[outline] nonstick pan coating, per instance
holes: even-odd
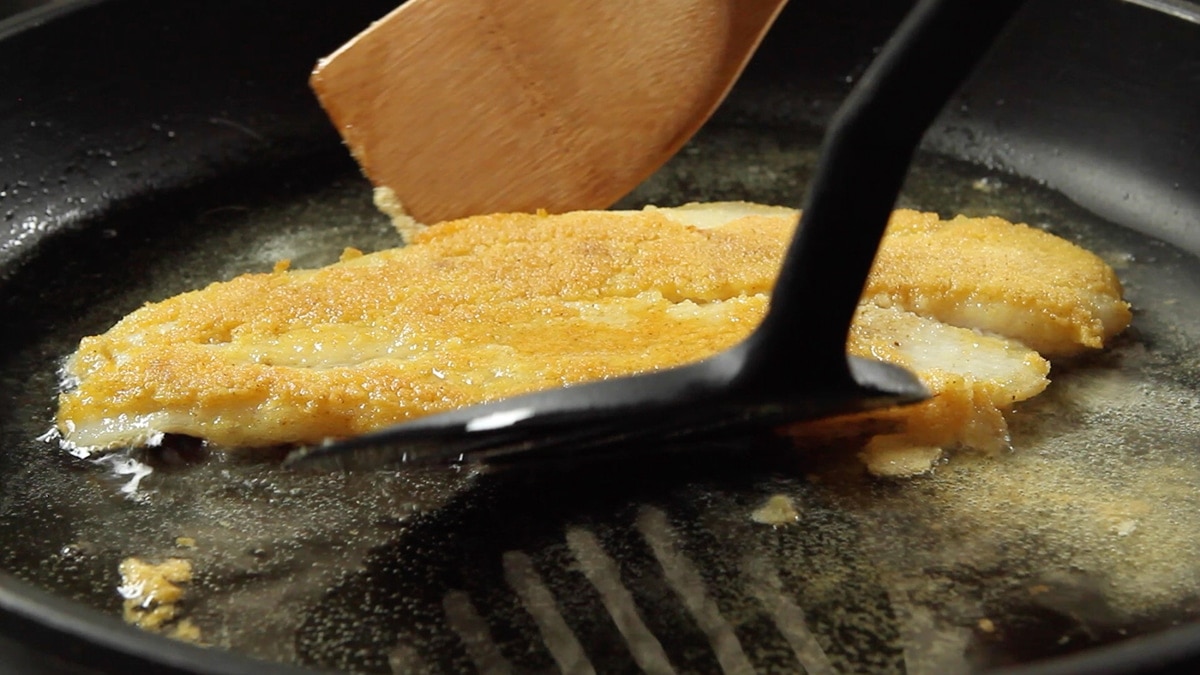
[[[641,481],[607,469],[560,477],[530,501],[527,481],[545,477],[440,473],[280,477],[270,461],[220,457],[188,443],[141,458],[156,471],[130,496],[121,492],[129,477],[89,464],[34,439],[49,426],[58,361],[80,338],[146,301],[291,258],[300,268],[334,260],[344,244],[372,249],[395,245],[394,234],[370,205],[368,190],[303,84],[313,60],[388,9],[388,3],[157,3],[137,0],[56,6],[40,28],[0,28],[0,302],[4,304],[3,394],[10,404],[0,417],[0,648],[25,672],[71,672],[81,662],[106,670],[143,667],[147,662],[183,672],[260,672],[287,667],[144,635],[119,623],[116,565],[124,555],[193,556],[199,571],[189,612],[207,630],[206,641],[271,660],[335,668],[390,669],[418,663],[457,668],[472,658],[465,650],[435,647],[457,634],[445,622],[420,617],[443,610],[447,597],[494,610],[485,613],[510,659],[512,650],[529,649],[517,670],[549,665],[529,626],[488,581],[525,559],[559,594],[579,591],[569,565],[561,564],[591,536],[644,584],[630,584],[638,602],[657,608],[650,626],[681,671],[716,668],[704,638],[662,591],[645,523],[673,532],[679,548],[716,595],[722,616],[734,617],[751,591],[717,583],[731,561],[712,552],[724,541],[770,546],[784,596],[807,599],[808,627],[842,646],[822,650],[833,666],[920,672],[907,631],[925,624],[936,636],[970,645],[975,662],[1002,665],[1070,654],[1099,660],[1113,670],[1180,664],[1195,656],[1200,633],[1171,623],[1194,621],[1197,608],[1191,579],[1167,575],[1178,587],[1168,612],[1132,617],[1113,610],[1086,560],[1054,560],[1056,554],[1102,548],[1105,542],[1062,544],[1053,527],[1027,520],[999,532],[985,564],[945,565],[952,542],[898,532],[892,547],[879,531],[945,511],[959,502],[938,500],[965,480],[1006,478],[967,457],[917,487],[863,483],[833,460],[779,458],[749,468],[737,481],[699,464],[684,476],[672,466],[646,467]],[[1002,47],[944,116],[906,190],[903,203],[930,209],[995,212],[1044,225],[1087,243],[1119,266],[1136,304],[1143,307],[1133,331],[1109,357],[1055,368],[1060,387],[1013,425],[1019,446],[1041,440],[1048,417],[1065,434],[1108,413],[1070,398],[1090,389],[1088,372],[1101,380],[1135,368],[1153,386],[1139,403],[1146,418],[1112,417],[1110,429],[1142,454],[1098,453],[1067,486],[1127,487],[1123,495],[1168,501],[1174,488],[1182,526],[1196,512],[1192,457],[1161,445],[1200,438],[1192,433],[1200,371],[1192,358],[1200,327],[1189,309],[1200,297],[1200,41],[1197,26],[1122,3],[1035,2]],[[745,198],[795,204],[804,185],[820,127],[903,9],[874,3],[804,3],[789,9],[719,117],[680,157],[624,203]],[[788,671],[787,639],[753,611],[741,635],[749,660],[760,670]],[[806,506],[812,531],[761,531],[740,514],[773,493]],[[992,588],[972,600],[981,610],[911,600],[934,592],[894,581],[906,565],[946,588]],[[621,655],[620,635],[580,618],[605,611],[584,586],[575,614],[564,612],[582,636]],[[1200,552],[1185,526],[1178,537],[1161,537],[1182,557]],[[980,621],[1009,608],[1011,621],[992,639]],[[1049,667],[1098,672],[1096,661],[1050,662]],[[830,595],[814,585],[840,570],[838,593]],[[955,612],[966,633],[933,629]],[[1017,450],[1009,477],[1034,470]],[[1038,602],[1017,603],[1012,593],[1035,588]],[[1059,576],[1030,577],[1032,563],[1045,564]],[[1147,636],[1131,648],[1118,649],[1129,632]],[[1172,561],[1172,551],[1140,560],[1147,565]],[[1122,475],[1122,462],[1138,462],[1144,473]],[[197,550],[178,549],[176,537],[194,537]],[[925,669],[963,661],[935,662],[926,650]],[[601,664],[632,668],[631,657]],[[799,477],[823,475],[827,487]]]

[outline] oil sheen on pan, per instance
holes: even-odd
[[[873,478],[847,446],[804,451],[787,470],[748,467],[743,479],[692,473],[681,483],[663,479],[652,492],[611,479],[603,492],[549,486],[532,495],[493,473],[420,471],[314,475],[280,471],[272,453],[221,453],[177,438],[155,448],[76,459],[40,437],[55,418],[58,368],[84,336],[100,334],[149,299],[168,297],[251,271],[269,274],[281,258],[302,270],[335,263],[345,247],[377,252],[396,246],[396,232],[371,206],[369,189],[354,172],[301,180],[270,196],[231,189],[163,231],[159,213],[129,214],[96,231],[92,255],[47,263],[38,297],[13,314],[43,327],[3,355],[3,377],[23,386],[3,421],[7,497],[0,518],[13,543],[0,554],[4,567],[22,578],[119,616],[123,610],[121,562],[133,558],[168,573],[186,559],[191,580],[170,582],[184,591],[163,628],[212,646],[272,660],[382,673],[396,663],[458,664],[467,659],[459,620],[473,608],[513,666],[533,668],[550,658],[521,596],[534,592],[531,564],[598,672],[625,651],[597,652],[615,636],[605,600],[617,597],[604,568],[623,570],[631,605],[677,667],[712,665],[709,638],[683,601],[701,589],[738,636],[743,656],[764,671],[786,672],[798,662],[893,672],[944,672],[955,665],[1001,665],[1084,649],[1194,619],[1200,579],[1196,565],[1200,470],[1189,451],[1200,436],[1200,409],[1195,402],[1197,320],[1178,308],[1200,296],[1200,278],[1192,256],[1098,220],[1036,186],[928,156],[917,165],[901,206],[943,214],[996,215],[1052,232],[1093,252],[1116,272],[1134,312],[1132,325],[1104,350],[1051,360],[1050,385],[1006,414],[1012,450],[998,453],[959,452],[921,476],[901,480]],[[685,194],[782,204],[790,191],[773,172],[802,170],[813,159],[811,138],[713,128],[622,207],[675,203]],[[103,291],[80,299],[81,279],[105,279]],[[462,546],[480,541],[465,569]],[[760,597],[785,598],[790,605],[763,605]],[[721,171],[697,172],[700,156]]]

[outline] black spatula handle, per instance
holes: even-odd
[[[773,382],[784,389],[797,377],[834,383],[849,380],[844,352],[850,324],[887,223],[914,154],[924,134],[954,92],[963,83],[1025,0],[921,0],[900,25],[837,112],[827,133],[816,172],[805,198],[800,226],[787,253],[766,318],[750,343],[752,366],[747,373],[757,387],[775,388]]]

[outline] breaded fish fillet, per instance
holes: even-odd
[[[341,262],[316,270],[248,274],[142,307],[101,335],[84,339],[64,368],[73,384],[61,397],[57,426],[67,447],[99,449],[153,443],[164,433],[186,434],[232,448],[323,440],[362,432],[438,411],[542,388],[688,363],[743,340],[759,321],[797,217],[793,210],[742,204],[719,204],[630,212],[580,212],[562,215],[502,214],[448,222],[423,229],[407,247],[365,255],[349,250]],[[991,234],[986,252],[974,252],[975,230],[939,227],[937,217],[901,210],[895,214],[871,283],[871,300],[860,313],[849,348],[853,353],[896,361],[914,368],[942,400],[986,401],[989,415],[1044,388],[1047,363],[1027,347],[907,313],[906,301],[923,311],[944,276],[962,298],[986,299],[1005,316],[1017,308],[1067,318],[1033,334],[1054,336],[1054,342],[1092,346],[1125,326],[1096,318],[1097,292],[1128,315],[1112,270],[1087,251],[1027,227],[1019,237],[1004,234],[1020,227],[995,218],[978,221]],[[952,247],[950,232],[965,230],[955,260],[1005,254],[1014,286],[1008,296],[968,263],[949,265],[944,255],[931,257],[922,273],[911,257],[887,251],[895,246]],[[1071,270],[1092,270],[1080,283],[1073,313],[1059,311],[1072,303],[1043,256],[1026,250],[1051,250]],[[1007,326],[1001,321],[984,327],[1003,335]],[[957,431],[940,436],[963,440]]]

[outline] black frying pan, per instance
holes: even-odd
[[[128,479],[36,440],[52,418],[56,360],[139,303],[291,257],[298,266],[327,263],[348,243],[371,249],[395,242],[304,83],[312,62],[389,8],[387,3],[250,2],[171,3],[113,0],[59,4],[0,27],[0,297],[5,318],[0,364],[7,406],[0,414],[0,670],[62,672],[156,667],[165,672],[292,672],[292,664],[383,671],[415,662],[456,669],[475,663],[441,616],[447,597],[473,600],[503,652],[520,669],[547,666],[551,658],[502,586],[504,554],[521,551],[557,593],[580,598],[564,618],[610,661],[597,660],[601,671],[635,669],[622,637],[602,620],[604,604],[571,574],[562,531],[589,532],[613,555],[673,662],[695,671],[716,670],[704,636],[664,588],[637,524],[660,514],[728,617],[746,602],[735,581],[723,585],[733,541],[772,547],[780,597],[805,600],[808,624],[832,664],[845,668],[919,671],[905,636],[928,609],[935,626],[957,621],[967,666],[1029,665],[1062,672],[1126,672],[1194,666],[1200,652],[1196,599],[1182,583],[1177,598],[1144,615],[1114,610],[1084,563],[1056,560],[1055,536],[1034,522],[1016,524],[1024,549],[997,552],[991,564],[949,568],[925,559],[954,542],[921,539],[921,550],[878,551],[873,522],[895,527],[935,509],[890,512],[914,501],[906,491],[937,495],[943,479],[899,485],[865,482],[823,459],[764,461],[732,479],[711,466],[646,468],[640,480],[599,468],[578,475],[417,475],[281,476],[270,460],[225,458],[184,442],[139,458],[156,470],[132,499],[121,492]],[[1187,464],[1196,446],[1188,410],[1200,386],[1190,355],[1200,335],[1193,309],[1200,292],[1194,259],[1200,243],[1200,26],[1129,3],[1037,0],[933,131],[904,200],[921,208],[995,212],[1045,225],[1116,255],[1135,301],[1146,307],[1115,355],[1084,364],[1055,364],[1060,391],[1013,426],[1019,444],[1074,433],[1095,416],[1066,394],[1090,372],[1121,373],[1137,365],[1180,400],[1111,429],[1134,449],[1080,466],[1080,478],[1127,462]],[[868,3],[816,3],[790,6],[737,90],[703,135],[626,203],[733,198],[795,203],[820,126],[905,9]],[[124,555],[174,555],[177,536],[196,537],[197,580],[190,610],[211,642],[234,650],[199,649],[122,625],[114,569]],[[902,553],[949,591],[971,589],[975,609],[899,601],[887,560]],[[781,490],[809,505],[815,530],[766,534],[729,515]],[[750,610],[738,636],[759,670],[794,671],[786,637]],[[820,569],[842,573],[838,595],[817,594]],[[1153,453],[1162,439],[1190,444],[1164,460]],[[795,479],[812,470],[832,477],[830,489]],[[1178,501],[1193,506],[1195,485],[1182,479]],[[998,635],[980,628],[987,616],[1003,616]],[[1196,559],[1197,546],[1183,537],[1177,550]],[[1154,305],[1155,295],[1177,294],[1174,305]],[[1038,577],[1038,564],[1068,575]],[[1013,593],[1038,588],[1036,603]],[[927,592],[903,586],[907,599]]]

